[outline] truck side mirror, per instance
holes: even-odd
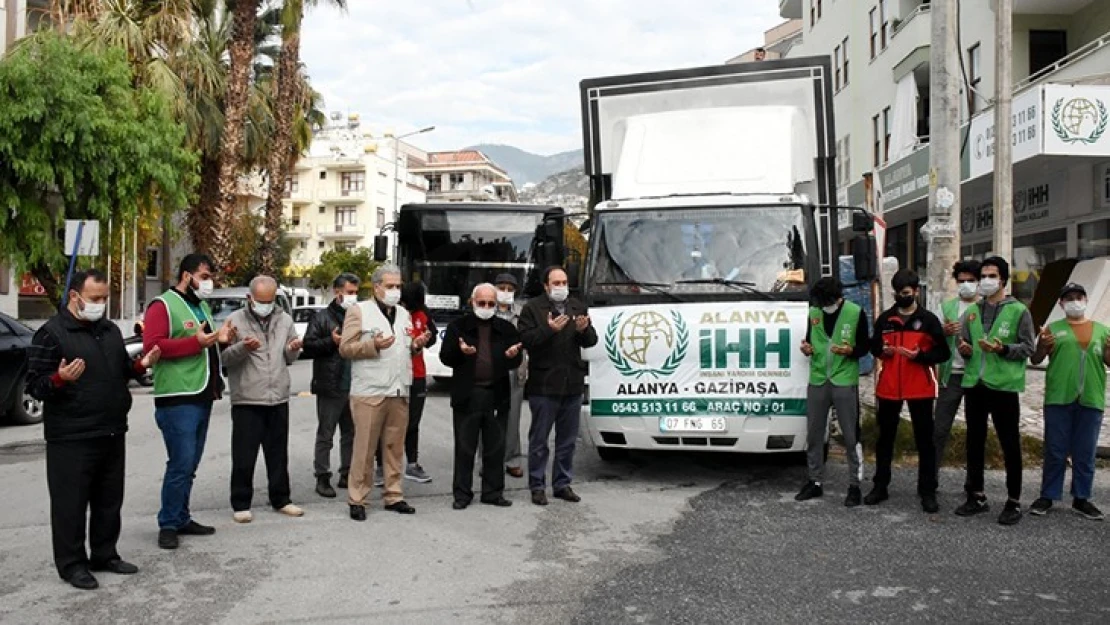
[[[873,280],[877,277],[877,259],[876,242],[873,236],[861,233],[852,240],[852,253],[856,280],[862,282]]]
[[[374,260],[377,262],[383,262],[387,260],[389,251],[388,248],[388,237],[385,235],[378,235],[374,237]]]
[[[568,288],[572,290],[577,290],[579,287],[579,278],[581,270],[581,266],[578,262],[572,261],[566,264],[566,271],[568,278]]]

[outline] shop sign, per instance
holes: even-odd
[[[1015,191],[1013,198],[1013,221],[1015,228],[1025,229],[1050,217],[1052,211],[1063,205],[1062,198],[1056,197],[1064,191],[1064,181],[1058,178],[1051,181],[1044,181],[1026,186]],[[961,229],[964,235],[992,231],[994,223],[993,197],[982,201],[965,202],[962,210]]]
[[[1013,162],[1017,163],[1042,153],[1041,122],[1041,99],[1042,89],[1037,87],[1027,90],[1013,99],[1012,106],[1012,135],[1011,139]],[[972,119],[970,130],[970,164],[969,175],[972,179],[991,173],[994,167],[995,151],[995,124],[993,109],[984,112]]]

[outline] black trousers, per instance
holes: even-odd
[[[984,493],[985,448],[986,444],[988,414],[991,418],[1004,456],[1008,498],[1020,502],[1022,483],[1022,468],[1023,463],[1019,425],[1020,419],[1019,393],[993,390],[980,384],[966,391],[965,402],[965,414],[967,425],[967,490],[972,493]]]
[[[46,448],[46,468],[51,507],[51,523],[54,560],[59,575],[65,579],[81,568],[118,559],[117,544],[121,529],[121,510],[124,494],[125,458],[126,447],[124,434],[79,440],[48,442]],[[87,555],[85,547],[86,523],[91,554]]]
[[[505,450],[505,431],[507,424],[507,412],[496,410],[497,402],[508,398],[498,398],[492,388],[474,387],[467,403],[453,410],[454,440],[454,469],[453,492],[455,501],[470,503],[474,496],[472,486],[476,451],[481,438],[483,454],[482,501],[493,501],[503,496],[505,477],[503,466]]]
[[[937,489],[936,455],[934,437],[933,409],[934,399],[906,400],[909,409],[919,461],[917,490],[919,495],[934,494]],[[876,471],[873,483],[878,487],[888,488],[891,480],[891,467],[897,431],[901,421],[902,400],[892,400],[879,398],[877,409],[877,421],[879,428],[879,435],[876,452]]]
[[[269,498],[272,508],[279,509],[290,503],[290,482],[288,470],[288,449],[289,421],[288,402],[272,406],[246,405],[233,405],[231,410],[232,426],[231,504],[234,511],[250,510],[253,496],[253,479],[260,446],[264,456],[267,473]]]

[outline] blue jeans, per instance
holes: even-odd
[[[163,435],[168,457],[161,495],[161,509],[158,514],[159,529],[179,530],[187,525],[191,519],[189,508],[191,491],[204,449],[213,402],[194,403],[156,408],[155,419]]]
[[[568,487],[572,480],[574,454],[579,430],[582,395],[572,396],[533,396],[529,398],[532,419],[529,434],[528,464],[529,470],[529,486],[531,490],[541,490],[545,488],[547,466],[550,452],[548,440],[553,427],[555,431],[555,457],[553,465],[552,487],[556,490]]]
[[[1090,499],[1094,475],[1094,467],[1098,438],[1103,418],[1102,411],[1082,406],[1077,402],[1069,405],[1046,405],[1044,411],[1045,445],[1041,497],[1053,500],[1062,500],[1064,476],[1066,468],[1066,459],[1070,455],[1072,462],[1072,474],[1071,495],[1078,499]]]

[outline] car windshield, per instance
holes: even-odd
[[[639,283],[663,288],[674,294],[718,293],[731,290],[744,290],[764,293],[805,291],[806,243],[806,214],[799,205],[757,207],[730,207],[621,211],[602,213],[597,219],[600,243],[591,277],[594,288],[601,291],[630,292]]]
[[[239,296],[231,297],[211,297],[206,300],[211,310],[213,319],[217,327],[233,313],[236,311],[246,307],[248,301],[245,297]]]

